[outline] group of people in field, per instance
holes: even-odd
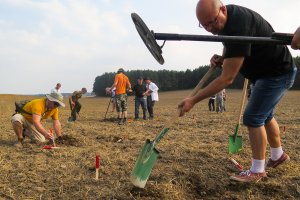
[[[218,93],[231,84],[239,72],[252,83],[251,94],[243,115],[243,124],[248,128],[252,153],[250,169],[244,171],[238,174],[230,176],[230,179],[241,182],[251,182],[255,183],[266,177],[268,169],[280,166],[290,160],[288,153],[284,151],[281,143],[279,126],[275,118],[275,108],[287,90],[293,86],[297,70],[291,54],[286,45],[242,44],[224,42],[222,55],[213,55],[210,60],[211,67],[222,66],[222,73],[207,86],[193,96],[184,99],[177,105],[181,117],[191,110],[197,103]],[[196,7],[196,16],[199,22],[199,27],[215,35],[238,36],[269,37],[275,31],[272,27],[261,15],[250,9],[236,5],[225,5],[219,0],[199,0]],[[53,121],[53,126],[57,136],[61,136],[61,127],[58,117],[58,106],[64,107],[63,97],[57,90],[43,98],[32,100],[24,106],[25,113],[16,113],[11,120],[20,145],[25,136],[43,142],[52,138],[51,133],[42,126],[41,120],[51,117]],[[135,119],[139,118],[138,108],[141,104],[143,111],[143,119],[147,119],[146,112],[146,106],[150,119],[154,117],[153,108],[158,98],[157,92],[158,88],[149,78],[143,79],[138,77],[138,83],[133,88],[124,72],[124,69],[120,68],[109,91],[111,92],[115,89],[116,107],[118,114],[118,120],[119,124],[126,123],[127,117],[127,91],[135,93]],[[70,102],[72,112],[69,121],[74,121],[81,108],[78,100],[86,91],[73,92]],[[291,47],[295,49],[300,49],[300,26],[294,34]],[[266,153],[267,143],[270,147],[270,158],[266,160]],[[142,85],[143,81],[147,84],[146,88]],[[228,175],[224,171],[224,176]]]
[[[154,108],[155,102],[159,101],[158,90],[159,90],[158,86],[154,83],[152,81],[149,77],[144,78],[140,77],[137,78],[137,82],[132,88],[132,86],[128,78],[125,74],[124,68],[120,68],[117,72],[113,84],[110,88],[106,88],[106,93],[111,95],[113,104],[112,111],[116,108],[118,115],[118,123],[119,125],[127,123],[127,110],[128,106],[127,101],[127,92],[135,94],[135,106],[134,119],[139,121],[139,108],[142,107],[143,116],[143,120],[152,119],[154,118]],[[143,82],[145,81],[146,85]],[[147,117],[147,113],[149,114]]]

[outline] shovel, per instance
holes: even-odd
[[[149,177],[152,169],[154,167],[155,163],[159,156],[159,152],[155,147],[169,130],[174,123],[178,118],[178,114],[173,117],[165,127],[156,137],[152,142],[148,139],[146,141],[138,157],[133,170],[131,174],[131,181],[135,186],[140,188],[144,188]],[[193,96],[201,89],[203,85],[209,78],[213,72],[215,68],[211,67],[196,86],[188,97],[192,97]]]
[[[235,128],[234,133],[234,134],[229,136],[229,153],[233,153],[231,154],[237,153],[237,152],[242,150],[242,136],[240,135],[238,135],[239,125],[240,127],[240,122],[242,114],[242,112],[246,96],[247,87],[248,83],[248,79],[245,79],[244,82],[243,90],[242,95],[242,99],[240,107],[238,121]]]

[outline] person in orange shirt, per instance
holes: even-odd
[[[125,69],[121,68],[120,69],[119,68],[115,77],[114,82],[110,89],[111,92],[114,88],[116,88],[116,92],[115,90],[116,96],[116,107],[118,114],[118,123],[119,125],[123,124],[127,122],[127,95],[126,91],[128,88],[128,92],[132,92],[131,85],[131,84],[127,76],[125,75],[124,70]]]
[[[50,117],[52,117],[54,130],[57,136],[60,137],[61,135],[61,126],[60,122],[58,118],[58,107],[60,106],[65,107],[65,104],[63,102],[63,96],[59,93],[54,92],[46,96],[46,98],[34,99],[25,104],[21,111],[16,111],[16,113],[12,116],[11,121],[14,131],[16,134],[18,141],[15,145],[17,147],[22,147],[23,145],[24,135],[30,138],[32,142],[38,142],[43,143],[47,140],[52,140],[52,133],[46,130],[41,121]]]

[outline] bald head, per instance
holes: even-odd
[[[199,0],[196,7],[196,15],[199,22],[206,30],[215,34],[216,30],[214,29],[218,29],[222,27],[218,27],[219,23],[217,22],[221,21],[222,23],[226,17],[227,11],[226,13],[226,8],[222,3],[220,0]]]
[[[197,4],[196,11],[196,15],[199,21],[203,15],[208,15],[208,14],[213,12],[219,9],[220,6],[222,5],[220,1],[218,0],[199,0]]]

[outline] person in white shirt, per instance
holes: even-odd
[[[153,109],[156,101],[159,101],[158,92],[159,89],[155,83],[153,83],[149,77],[147,77],[144,79],[146,83],[146,87],[147,89],[145,93],[147,97],[147,107],[149,115],[149,119],[153,119],[154,118],[154,114]]]
[[[61,84],[59,83],[57,83],[54,89],[51,90],[51,93],[55,93],[53,92],[57,93],[61,93],[60,88],[61,88]]]
[[[225,89],[222,90],[216,94],[216,112],[221,113],[224,111],[224,103]]]

